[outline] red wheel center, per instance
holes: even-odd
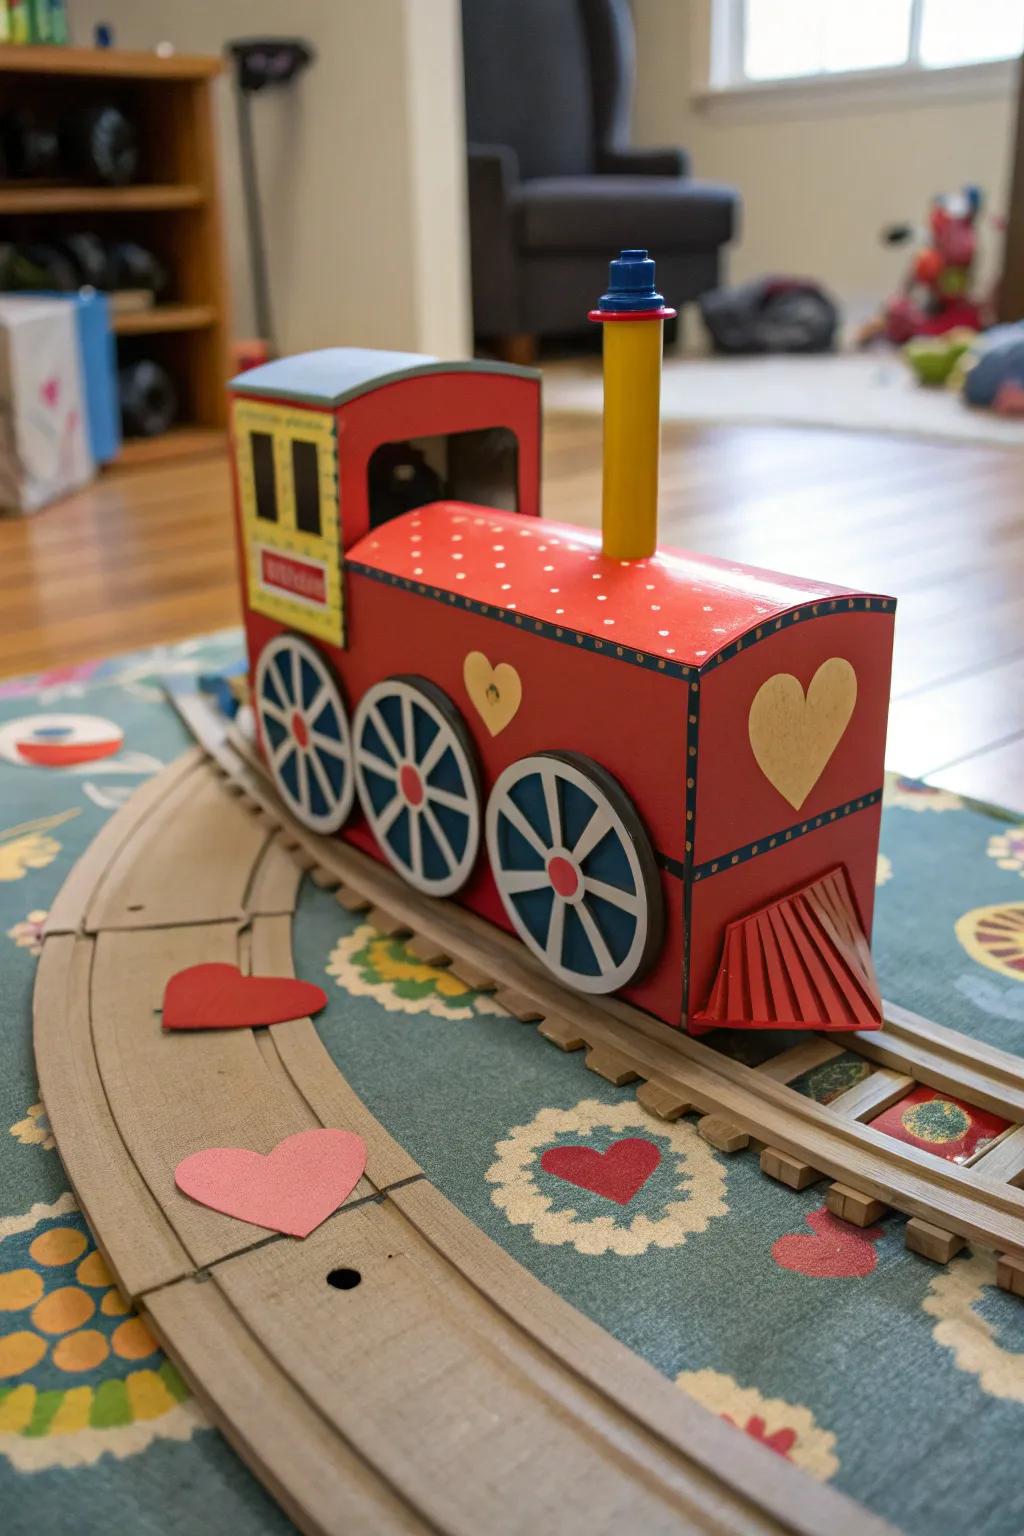
[[[291,727],[292,733],[299,746],[304,749],[309,745],[309,730],[301,713],[296,709],[293,713],[291,719]]]
[[[561,856],[556,855],[549,860],[547,867],[547,874],[554,891],[563,898],[570,898],[576,894],[579,884],[579,878],[576,870],[569,860]]]
[[[424,786],[418,770],[412,764],[403,764],[399,771],[399,785],[402,793],[408,803],[414,807],[418,807],[422,804],[424,797]]]

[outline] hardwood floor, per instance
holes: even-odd
[[[1001,448],[781,427],[694,427],[668,422],[663,432],[662,535],[664,542],[899,597],[889,761],[901,770],[1024,811],[1024,456]],[[166,467],[114,472],[86,491],[32,518],[0,521],[0,675],[46,668],[234,624],[239,614],[227,461],[219,454]],[[547,421],[544,466],[544,515],[595,525],[600,509],[600,420],[562,415]]]

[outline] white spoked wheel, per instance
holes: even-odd
[[[471,737],[455,706],[442,691],[423,679],[397,677],[376,685],[360,700],[354,720],[355,765],[360,802],[378,844],[390,863],[416,890],[443,897],[457,892],[470,876],[479,848],[481,824],[480,788]]]
[[[269,642],[260,655],[256,671],[254,699],[266,761],[279,793],[297,820],[315,832],[330,833],[341,827],[351,811],[355,793],[349,722],[339,682],[320,653],[307,641],[286,633]]]
[[[649,840],[633,803],[608,772],[585,757],[542,752],[513,763],[498,777],[487,805],[486,836],[492,872],[506,912],[520,938],[556,978],[579,991],[601,994],[618,990],[637,978],[655,957],[663,936],[663,908],[660,878]]]

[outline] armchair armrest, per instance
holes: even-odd
[[[690,167],[687,152],[678,148],[641,148],[608,146],[599,151],[598,170],[605,174],[644,175],[676,177],[688,175]]]
[[[477,190],[487,193],[490,197],[498,197],[507,202],[519,180],[518,156],[512,146],[497,144],[481,144],[472,142],[467,145],[470,182],[477,185]]]
[[[469,143],[467,147],[471,272],[475,321],[478,332],[491,335],[510,334],[518,331],[518,292],[513,197],[519,182],[518,156],[510,146]]]

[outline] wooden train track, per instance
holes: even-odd
[[[290,973],[292,916],[303,868],[337,889],[344,904],[403,896],[384,871],[288,826],[258,777],[224,739],[210,716],[187,706],[214,764],[194,749],[147,784],[111,820],[72,872],[50,912],[35,990],[35,1046],[42,1090],[68,1176],[109,1264],[228,1439],[303,1530],[318,1533],[590,1533],[619,1531],[724,1533],[883,1533],[883,1523],[713,1416],[527,1273],[447,1202],[359,1100],[326,1053],[311,1022],[181,1036],[163,1032],[157,1012],[169,974],[203,960],[234,960],[255,972]],[[285,1135],[319,1124],[355,1129],[369,1146],[366,1174],[342,1208],[303,1243],[270,1234],[192,1203],[176,1190],[172,1173],[182,1155],[225,1142],[266,1151]],[[574,1026],[500,944],[492,951],[496,982],[533,988],[549,1031],[567,1045]],[[484,961],[486,931],[458,935],[457,908],[432,915],[463,972]],[[611,1072],[612,1053],[643,1039],[629,1023],[601,1014],[616,1043],[595,1037],[590,1061]],[[415,944],[422,949],[435,929],[417,915]],[[386,927],[403,920],[377,906],[369,919]]]
[[[1007,1292],[1024,1294],[1024,1172],[1024,1060],[888,1004],[882,1032],[813,1036],[754,1070],[614,999],[581,998],[552,980],[521,944],[453,903],[421,899],[392,871],[338,841],[308,832],[290,818],[243,740],[225,730],[198,694],[182,694],[176,699],[182,716],[236,794],[278,829],[315,882],[336,890],[338,900],[385,933],[406,936],[410,951],[421,960],[448,965],[468,984],[495,991],[500,1002],[564,1050],[586,1049],[586,1065],[617,1084],[638,1081],[637,1096],[645,1108],[668,1120],[696,1110],[702,1134],[723,1152],[759,1145],[763,1171],[799,1190],[824,1177],[834,1181],[825,1198],[835,1214],[865,1227],[893,1207],[906,1215],[907,1246],[936,1262],[946,1262],[968,1241],[996,1251],[998,1282]],[[962,1167],[874,1129],[865,1120],[902,1098],[917,1082],[1004,1117],[1010,1128]],[[802,1074],[846,1051],[862,1055],[872,1073],[828,1105],[819,1104],[789,1086]]]

